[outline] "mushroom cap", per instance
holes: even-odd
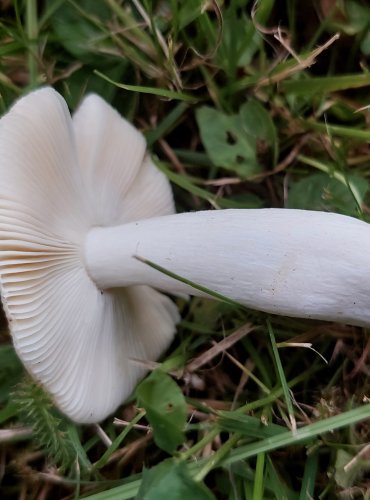
[[[0,121],[0,274],[1,294],[15,348],[28,371],[52,396],[55,403],[67,416],[78,422],[98,422],[115,410],[119,404],[129,396],[145,369],[130,359],[151,360],[157,358],[172,340],[178,316],[177,308],[169,298],[146,285],[100,291],[87,274],[84,261],[84,243],[86,234],[92,227],[113,225],[175,212],[171,189],[166,177],[155,167],[146,153],[146,145],[143,136],[97,95],[86,96],[72,120],[64,99],[52,88],[42,88],[20,99]]]

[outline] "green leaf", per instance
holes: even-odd
[[[254,138],[244,133],[241,126],[239,117],[236,115],[227,115],[222,112],[212,108],[204,106],[197,110],[196,117],[200,131],[201,139],[209,157],[216,166],[225,168],[233,171],[243,177],[259,172],[256,157],[256,143]]]
[[[185,437],[184,430],[186,422],[186,404],[185,399],[178,385],[172,380],[170,376],[160,370],[155,370],[139,385],[136,391],[139,405],[143,407],[146,411],[147,418],[153,430],[154,440],[157,446],[171,454],[184,441]]]
[[[250,100],[241,107],[240,112],[241,119],[244,130],[257,140],[257,144],[261,146],[265,143],[273,148],[273,163],[276,164],[278,156],[278,142],[276,129],[269,112],[263,107],[259,101],[255,100]]]
[[[162,500],[166,497],[176,500],[192,499],[201,500],[211,500],[215,499],[212,493],[203,484],[195,482],[191,477],[188,471],[185,463],[177,463],[172,460],[167,460],[148,470],[144,470],[143,475],[143,481],[137,496],[136,500]]]
[[[276,130],[269,114],[261,104],[253,99],[241,106],[238,115],[227,115],[217,110],[207,107],[200,108],[197,113],[197,119],[203,143],[207,152],[213,163],[217,166],[233,170],[240,176],[245,177],[255,174],[261,170],[257,157],[257,149],[263,149],[267,146],[273,149],[273,162],[276,163],[278,152]]]
[[[356,215],[358,206],[352,190],[355,189],[356,193],[361,199],[357,201],[362,201],[368,189],[368,184],[366,180],[360,176],[351,174],[347,176],[348,185],[346,185],[335,178],[323,173],[315,173],[292,184],[290,188],[288,200],[288,208],[306,209],[328,211],[334,211],[350,215]]]
[[[50,21],[61,44],[68,52],[83,62],[90,64],[97,64],[97,55],[103,48],[108,49],[112,45],[104,31],[99,25],[103,22],[108,22],[112,15],[111,11],[105,2],[91,2],[88,0],[80,0],[76,8],[71,1],[62,3],[57,0],[48,0],[47,6],[53,13],[50,17]],[[106,50],[104,57],[98,58],[98,62],[105,62],[119,59],[115,56],[111,56]],[[83,11],[86,15],[81,15]]]
[[[221,44],[218,51],[218,59],[219,63],[223,68],[229,77],[234,77],[237,68],[250,64],[261,43],[262,38],[260,34],[256,29],[253,22],[247,17],[245,13],[238,15],[234,6],[231,6],[226,12],[224,17],[223,36]]]
[[[361,5],[359,1],[347,0],[346,5],[346,12],[348,17],[347,24],[353,29],[348,33],[352,34],[357,33],[365,29],[367,29],[370,21],[370,11],[368,6]],[[350,21],[348,24],[348,20]]]

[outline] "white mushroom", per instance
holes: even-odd
[[[97,96],[86,97],[72,121],[63,100],[53,89],[45,88],[22,98],[0,122],[0,269],[2,296],[15,347],[29,372],[51,393],[57,405],[71,418],[80,422],[97,422],[110,414],[131,392],[144,371],[130,358],[155,359],[169,346],[179,314],[171,300],[154,289],[176,293],[202,293],[138,261],[135,256],[150,260],[172,272],[253,308],[278,314],[370,325],[368,270],[370,266],[364,249],[370,247],[370,230],[367,224],[352,218],[328,213],[278,209],[210,211],[173,215],[172,195],[168,182],[145,155],[144,137]]]
[[[99,225],[124,223],[142,218],[172,213],[174,209],[171,189],[167,180],[153,165],[145,153],[146,147],[143,137],[98,96],[89,96],[83,102],[72,122],[65,101],[53,89],[45,88],[20,99],[5,117],[0,120],[0,270],[2,298],[16,350],[28,370],[51,394],[58,407],[72,419],[79,422],[97,422],[110,414],[131,392],[144,371],[138,364],[128,362],[128,358],[155,359],[166,349],[172,339],[179,316],[176,307],[169,298],[146,286],[138,286],[102,291],[91,280],[86,271],[84,261],[84,240],[90,228]]]

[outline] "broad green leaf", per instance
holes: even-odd
[[[88,0],[81,0],[74,6],[72,2],[65,2],[61,3],[57,0],[48,0],[47,7],[52,11],[55,3],[57,7],[50,18],[51,23],[60,42],[66,50],[81,61],[86,63],[95,65],[108,62],[114,60],[118,61],[117,57],[110,56],[108,51],[106,51],[104,57],[97,58],[96,55],[103,47],[108,49],[111,45],[103,29],[99,29],[99,23],[107,22],[111,18],[112,14],[106,2],[92,2]],[[80,15],[83,10],[87,16]]]
[[[352,174],[347,176],[348,185],[346,185],[335,178],[323,173],[315,173],[292,184],[290,188],[288,200],[288,208],[306,209],[328,211],[334,211],[350,215],[357,215],[357,203],[352,190],[356,190],[356,197],[360,197],[360,201],[362,201],[368,189],[368,183],[364,178]]]
[[[210,158],[215,165],[235,172],[239,175],[243,177],[257,173],[259,170],[256,157],[256,143],[255,139],[243,131],[238,115],[227,115],[222,112],[212,108],[204,106],[197,110],[196,116],[203,144]]]
[[[241,119],[244,130],[257,140],[257,145],[263,146],[265,144],[272,147],[273,153],[273,163],[276,164],[278,156],[278,142],[276,128],[268,111],[256,100],[250,100],[241,107],[240,112]]]
[[[367,56],[370,54],[370,34],[369,30],[370,20],[370,10],[368,5],[361,5],[359,1],[346,0],[346,12],[348,17],[341,27],[345,32],[351,36],[357,33],[361,42],[360,47],[363,54]]]
[[[136,499],[139,500],[162,500],[167,497],[172,500],[183,500],[187,499],[202,500],[213,500],[215,498],[208,488],[206,488],[203,484],[195,482],[190,475],[185,463],[177,463],[172,460],[166,460],[151,469],[144,469],[142,483]]]
[[[157,446],[171,454],[185,439],[184,431],[186,420],[186,404],[185,399],[178,385],[172,380],[170,376],[160,370],[155,370],[138,386],[136,393],[138,400],[138,404],[143,407],[146,411],[147,418],[153,430],[153,435]]]
[[[216,166],[232,170],[242,177],[247,177],[257,173],[261,170],[257,157],[257,147],[268,145],[274,149],[274,159],[277,155],[276,134],[274,126],[269,115],[262,105],[254,101],[250,101],[242,106],[238,114],[228,115],[213,108],[205,106],[198,109],[196,115],[202,141],[209,157]]]

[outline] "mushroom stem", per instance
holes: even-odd
[[[329,213],[280,209],[209,211],[179,214],[144,220],[119,226],[94,228],[88,233],[85,250],[86,265],[89,275],[100,289],[146,284],[171,293],[186,293],[202,295],[199,291],[156,270],[132,257],[139,256],[187,279],[217,292],[251,308],[276,314],[335,321],[359,325],[370,325],[370,260],[366,252],[370,245],[370,226],[366,223],[350,217]]]

